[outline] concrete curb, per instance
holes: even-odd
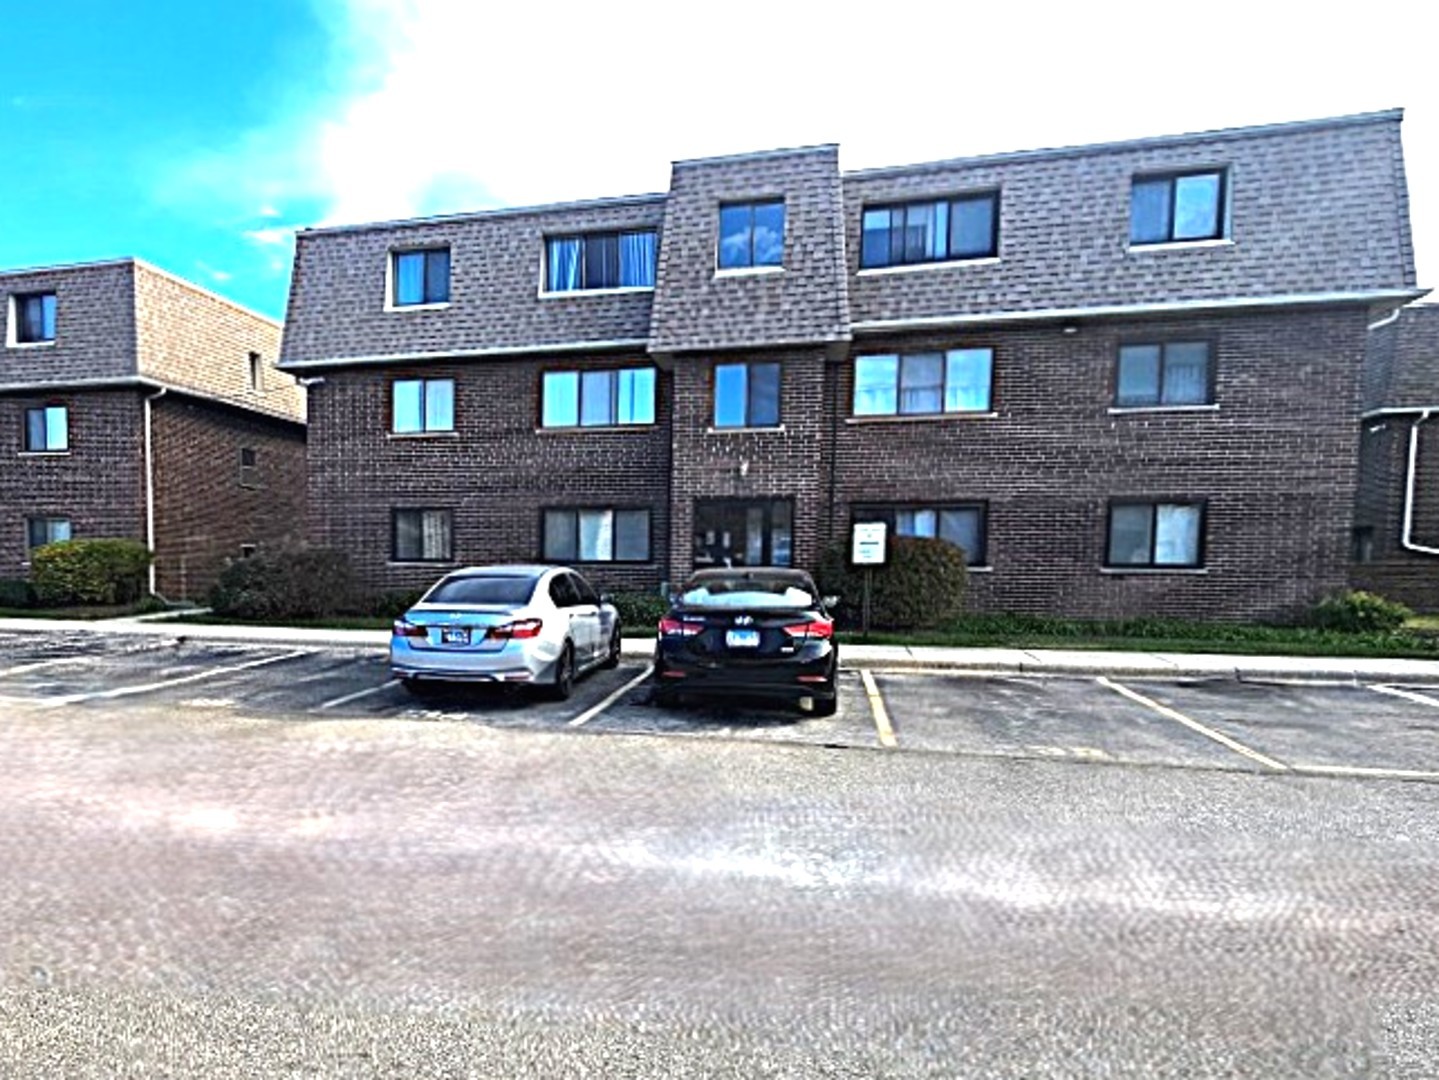
[[[841,646],[842,665],[848,669],[954,673],[958,675],[1071,676],[1109,675],[1130,678],[1223,678],[1245,681],[1397,682],[1439,684],[1439,661],[1405,659],[1261,656],[1048,650],[847,645]],[[222,624],[176,623],[170,620],[146,617],[109,620],[0,619],[0,632],[49,632],[153,637],[174,640],[367,649],[387,649],[388,631],[263,627]],[[622,654],[627,659],[647,660],[654,655],[654,639],[624,638]]]

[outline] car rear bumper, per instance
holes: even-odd
[[[656,654],[654,677],[655,687],[662,693],[696,693],[719,696],[781,698],[798,701],[805,698],[832,699],[836,694],[835,675],[838,665],[836,653],[827,649],[813,658],[788,658],[770,663],[762,662],[726,663],[672,655],[662,648]]]
[[[552,677],[553,666],[558,654],[551,656],[535,647],[524,648],[515,642],[500,650],[487,653],[470,653],[432,649],[414,649],[401,642],[391,643],[390,666],[393,677],[406,680],[421,681],[490,683],[520,683],[543,682]]]

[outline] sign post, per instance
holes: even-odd
[[[865,567],[862,607],[862,633],[867,637],[870,626],[873,567],[885,565],[887,555],[887,524],[883,522],[856,522],[853,526],[851,550],[852,565]]]

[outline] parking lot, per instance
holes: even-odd
[[[1100,676],[1062,677],[963,674],[943,671],[844,670],[838,714],[823,718],[759,703],[689,702],[673,709],[652,705],[646,665],[633,660],[582,679],[569,702],[549,702],[487,687],[460,687],[419,701],[390,678],[382,650],[193,642],[178,638],[142,638],[74,633],[0,633],[0,709],[79,714],[128,706],[289,722],[395,721],[470,724],[517,729],[771,741],[839,748],[1073,761],[1077,763],[1361,776],[1439,782],[1439,687],[1359,683],[1253,683],[1227,678],[1166,680]]]

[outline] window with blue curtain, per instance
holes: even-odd
[[[450,295],[450,253],[447,247],[393,253],[392,294],[393,307],[410,306],[448,302]]]
[[[32,344],[54,341],[56,336],[56,322],[57,302],[54,292],[16,296],[14,303],[14,312],[16,321],[15,340],[21,344]]]
[[[545,290],[549,292],[562,292],[622,288],[652,288],[655,282],[656,234],[654,230],[617,231],[548,238],[546,242]]]

